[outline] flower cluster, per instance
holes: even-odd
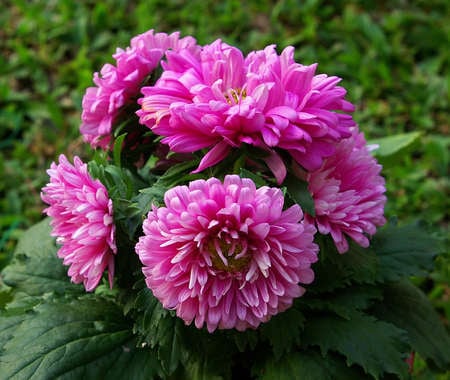
[[[134,245],[146,284],[165,309],[173,309],[184,322],[206,330],[256,328],[276,314],[289,308],[314,280],[313,266],[320,254],[316,240],[319,235],[330,235],[339,254],[349,250],[348,238],[365,247],[369,246],[369,239],[384,222],[385,185],[380,166],[372,156],[362,133],[352,117],[354,106],[345,98],[346,90],[338,84],[341,78],[316,73],[317,64],[303,65],[294,61],[294,48],[288,47],[278,54],[274,45],[245,55],[237,48],[218,40],[200,47],[192,37],[180,38],[178,33],[167,34],[150,31],[131,39],[130,47],[114,54],[116,65],[107,64],[94,77],[95,87],[88,88],[83,99],[81,134],[92,147],[102,149],[113,167],[117,149],[110,153],[115,130],[125,118],[136,128],[144,128],[154,143],[145,156],[150,159],[136,170],[123,161],[108,181],[100,182],[76,156],[73,166],[64,156],[49,169],[50,183],[43,188],[42,199],[51,206],[44,210],[52,219],[53,234],[61,246],[58,254],[69,267],[69,275],[75,283],[83,282],[88,291],[95,289],[106,269],[112,286],[115,256],[131,254],[115,247]],[[142,208],[142,225],[127,234],[118,232],[117,223],[125,220],[119,231],[126,230],[128,214],[121,209],[126,203]],[[289,183],[302,183],[314,206],[313,212],[291,197],[285,181],[289,175]],[[124,195],[117,196],[121,174],[138,177]],[[162,188],[161,198],[149,198],[143,204],[141,194],[157,194]]]
[[[138,112],[141,122],[151,128],[153,132],[164,137],[163,141],[175,152],[190,152],[205,148],[212,148],[202,159],[197,171],[202,170],[223,160],[232,148],[238,148],[245,144],[250,144],[267,152],[267,163],[281,184],[286,170],[275,148],[285,150],[301,165],[310,170],[319,169],[324,158],[334,154],[335,142],[350,135],[350,128],[356,124],[347,112],[353,111],[353,105],[344,99],[345,89],[336,85],[341,78],[315,75],[316,65],[304,66],[294,61],[294,48],[288,47],[279,56],[272,45],[261,51],[255,51],[244,57],[241,51],[218,40],[210,45],[205,46],[198,55],[186,49],[167,54],[167,60],[163,63],[164,71],[154,86],[142,88],[143,97],[138,101],[142,108]]]
[[[113,57],[117,65],[105,64],[99,73],[95,73],[93,81],[96,86],[87,89],[82,102],[83,109],[82,116],[82,121],[80,129],[85,141],[90,143],[92,147],[99,147],[107,149],[111,141],[111,135],[113,128],[113,124],[119,115],[121,109],[135,97],[139,95],[140,88],[143,83],[152,73],[159,64],[166,51],[170,49],[176,50],[183,49],[194,52],[198,48],[193,37],[179,38],[179,32],[168,35],[164,33],[155,33],[151,30],[143,34],[137,36],[132,39],[129,47],[125,51],[119,48]]]

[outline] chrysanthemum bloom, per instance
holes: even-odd
[[[142,108],[137,112],[141,123],[147,125],[155,133],[164,137],[163,141],[175,152],[191,152],[205,148],[211,148],[201,161],[197,172],[221,161],[229,152],[232,147],[239,147],[243,143],[261,148],[267,152],[266,162],[281,184],[286,172],[283,162],[274,148],[286,150],[297,162],[308,170],[314,170],[320,167],[324,157],[330,156],[334,151],[335,142],[350,135],[349,129],[355,124],[350,114],[343,113],[353,111],[353,105],[344,99],[347,90],[337,85],[341,78],[321,74],[315,76],[316,64],[305,66],[294,61],[294,48],[288,46],[279,56],[272,45],[261,51],[254,51],[244,58],[240,50],[217,40],[213,44],[205,46],[200,54],[195,56],[189,51],[184,49],[166,54],[167,62],[161,62],[164,70],[156,85],[142,88],[143,98],[138,100]]]
[[[165,193],[165,207],[153,207],[144,223],[144,236],[139,239],[136,249],[142,263],[147,285],[166,308],[176,310],[178,316],[188,324],[194,321],[198,329],[206,324],[208,331],[233,328],[243,330],[249,327],[254,328],[274,315],[290,307],[294,298],[301,296],[305,290],[299,283],[306,284],[313,282],[314,274],[310,267],[317,259],[318,246],[312,242],[316,227],[303,221],[303,213],[297,204],[283,211],[284,198],[280,189],[265,187],[257,189],[251,179],[242,179],[236,175],[228,175],[223,182],[215,178],[193,181],[187,186],[178,186]]]
[[[57,243],[61,245],[58,251],[58,256],[63,259],[63,263],[70,266],[68,273],[74,283],[83,283],[87,291],[92,291],[98,284],[105,270],[108,270],[109,283],[112,288],[114,272],[114,255],[117,251],[115,243],[115,227],[113,221],[112,201],[108,196],[107,190],[99,180],[94,180],[88,172],[87,165],[77,157],[74,158],[74,166],[62,154],[59,158],[59,164],[52,163],[51,168],[47,171],[50,177],[50,182],[42,190],[41,199],[50,206],[43,211],[51,218],[52,236],[57,236]]]
[[[151,30],[133,38],[130,43],[130,47],[125,50],[119,49],[113,56],[117,65],[105,64],[99,74],[95,72],[93,80],[96,87],[88,87],[82,101],[83,110],[80,130],[86,141],[90,143],[92,147],[108,148],[111,136],[112,125],[118,115],[121,108],[139,94],[139,89],[143,82],[159,64],[160,60],[168,49],[187,49],[192,52],[198,49],[195,39],[191,37],[179,38],[179,32],[168,35],[164,33],[155,33]]]
[[[331,235],[340,254],[346,252],[349,248],[346,236],[350,238],[363,247],[369,247],[369,240],[365,234],[371,235],[375,234],[377,226],[383,225],[386,221],[384,217],[384,206],[386,201],[385,192],[385,180],[380,174],[382,168],[370,153],[363,134],[355,130],[352,137],[341,141],[337,146],[335,154],[325,160],[321,168],[308,175],[309,188],[314,200],[316,217],[305,216],[311,222],[315,222],[320,233]]]

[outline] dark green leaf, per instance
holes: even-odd
[[[374,237],[371,245],[379,261],[379,267],[377,277],[377,281],[393,281],[410,276],[417,276],[426,275],[433,267],[433,260],[437,253],[438,249],[437,241],[423,228],[416,224],[406,225],[407,226],[398,227],[390,225],[380,230]]]
[[[318,236],[315,241],[319,243],[320,249],[319,262],[315,263],[313,267],[315,274],[315,281],[307,288],[311,291],[316,293],[321,292],[327,292],[353,284],[373,284],[376,278],[378,263],[378,259],[372,250],[363,248],[353,243],[350,243],[350,249],[344,254],[339,254],[332,240],[329,236]]]
[[[390,322],[407,331],[413,349],[419,353],[421,357],[431,362],[436,367],[442,371],[450,370],[450,336],[446,329],[442,323],[439,316],[433,308],[428,299],[420,290],[408,281],[402,281],[402,282],[389,285],[385,287],[384,299],[375,308],[376,315],[385,320]]]
[[[258,335],[258,331],[248,329],[242,332],[234,332],[233,330],[233,339],[236,346],[239,351],[239,352],[243,352],[247,349],[251,350],[255,349],[255,348],[258,343],[259,338]]]
[[[166,189],[166,190],[175,186],[179,184],[196,178],[195,176],[189,173],[198,165],[198,160],[190,160],[175,165],[171,167],[157,180],[156,185],[160,186]]]
[[[19,241],[11,264],[4,269],[3,274],[3,281],[9,286],[13,287],[15,292],[20,291],[27,293],[29,295],[41,295],[47,292],[55,292],[59,293],[72,292],[83,292],[82,286],[71,283],[67,273],[67,268],[63,266],[62,261],[57,257],[56,253],[58,249],[55,243],[55,239],[50,236],[50,232],[49,219],[45,219],[28,230]]]
[[[260,366],[256,366],[253,371],[257,378],[263,380],[348,380],[355,379],[362,380],[370,378],[356,367],[348,367],[344,359],[332,353],[322,356],[313,349],[308,349],[307,351],[295,352],[286,355],[279,359],[271,358],[267,360]]]
[[[240,168],[240,177],[243,178],[248,178],[252,180],[258,188],[259,187],[266,186],[267,184],[265,180],[260,176],[259,175],[244,168]]]
[[[32,318],[27,318],[14,330],[12,338],[5,344],[0,360],[2,375],[9,379],[53,378],[72,379],[81,378],[85,379],[114,378],[150,379],[158,373],[158,366],[150,350],[136,349],[132,341],[132,334],[129,323],[124,319],[120,308],[108,301],[91,295],[86,295],[76,300],[68,301],[61,299],[42,303],[34,308]]]
[[[305,325],[301,343],[310,346],[319,346],[323,355],[333,351],[345,356],[349,365],[358,364],[369,374],[378,379],[385,373],[393,373],[405,379],[407,372],[407,366],[404,360],[410,346],[406,342],[406,333],[392,324],[377,320],[376,318],[359,313],[354,313],[352,317],[348,320],[332,316],[324,315],[309,319]]]
[[[182,334],[182,329],[183,325],[180,319],[170,315],[170,313],[162,307],[161,303],[155,298],[150,290],[144,286],[137,294],[134,302],[126,307],[130,310],[135,318],[134,331],[140,334],[143,344],[148,344],[151,348],[155,348],[164,371],[169,374],[173,373],[177,368],[181,360],[183,350],[185,350]]]
[[[155,184],[155,185],[140,190],[140,194],[136,197],[136,201],[145,208],[147,212],[151,209],[151,204],[160,205],[163,203],[164,198],[164,194],[167,189]]]
[[[260,327],[260,331],[262,338],[268,340],[272,347],[275,359],[279,359],[284,353],[292,351],[294,346],[299,343],[300,334],[304,324],[305,318],[301,312],[294,307],[291,307],[290,309],[273,317],[270,321],[264,324]]]
[[[20,310],[14,310],[6,312],[4,310],[0,315],[0,363],[1,361],[1,357],[3,349],[7,342],[13,337],[15,332],[25,319],[31,317],[30,315],[25,313]]]
[[[117,137],[114,142],[113,153],[113,160],[115,165],[119,167],[121,166],[121,154],[123,143],[127,135],[128,134],[124,133]]]
[[[188,362],[185,368],[186,373],[184,378],[192,380],[223,380],[223,377],[211,371],[211,370],[206,359],[205,360],[191,361]]]
[[[316,294],[312,292],[308,292],[297,301],[301,306],[314,310],[328,310],[345,319],[350,319],[355,311],[367,309],[374,301],[382,298],[382,289],[377,285],[353,285],[333,292]]]
[[[315,210],[314,201],[312,195],[308,189],[308,185],[307,182],[302,180],[291,174],[288,174],[283,184],[287,188],[287,192],[291,199],[301,207],[303,211],[311,215],[311,216],[315,216]]]

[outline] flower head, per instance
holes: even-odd
[[[351,137],[342,141],[338,144],[334,155],[326,159],[320,169],[312,172],[308,176],[309,189],[312,194],[315,205],[315,219],[307,214],[306,218],[311,222],[315,222],[320,233],[331,235],[339,252],[344,253],[349,249],[346,235],[363,247],[369,247],[369,241],[365,234],[374,235],[377,227],[383,225],[386,221],[384,217],[384,206],[386,201],[385,192],[385,179],[380,175],[381,167],[371,155],[364,139],[364,135],[355,129]]]
[[[191,152],[205,148],[212,148],[202,160],[197,171],[220,162],[229,152],[232,147],[240,147],[243,143],[253,145],[268,152],[269,158],[267,163],[280,183],[286,174],[281,160],[273,148],[285,149],[300,165],[311,171],[320,167],[324,158],[330,156],[334,151],[335,142],[350,135],[350,128],[356,124],[347,112],[353,111],[353,105],[344,99],[346,91],[337,85],[341,78],[315,74],[316,64],[305,66],[294,61],[294,48],[288,47],[279,56],[272,45],[261,51],[253,51],[245,58],[240,50],[218,40],[204,47],[200,54],[195,55],[184,49],[166,54],[167,61],[162,63],[164,70],[159,80],[152,86],[142,88],[143,98],[139,99],[142,108],[137,112],[141,123],[147,125],[153,132],[164,137],[163,141],[175,152]]]
[[[48,171],[50,182],[42,190],[41,199],[49,205],[44,211],[51,218],[52,236],[57,236],[57,241],[61,246],[58,252],[58,256],[63,259],[63,263],[70,266],[68,273],[74,283],[83,283],[87,291],[93,290],[98,284],[106,268],[108,269],[109,282],[112,287],[114,271],[114,255],[117,251],[114,239],[115,231],[112,212],[112,201],[108,197],[107,189],[97,180],[95,180],[88,174],[87,165],[77,157],[74,158],[74,165],[70,164],[65,155],[60,155],[58,164],[53,163]]]
[[[137,95],[144,79],[148,77],[157,66],[168,49],[186,49],[194,51],[198,48],[193,37],[179,38],[178,32],[168,35],[164,33],[155,33],[151,30],[135,37],[131,41],[130,46],[124,50],[120,49],[113,56],[117,65],[105,64],[99,73],[95,73],[93,81],[96,86],[87,88],[82,102],[83,110],[80,130],[86,141],[90,143],[92,147],[100,147],[105,149],[109,146],[113,123],[117,117],[121,108]]]
[[[135,247],[142,263],[147,285],[166,308],[175,309],[179,317],[189,324],[193,321],[199,329],[205,324],[208,330],[236,328],[241,331],[249,327],[256,328],[260,323],[268,320],[274,315],[290,307],[294,298],[301,296],[305,290],[298,283],[307,284],[313,282],[314,274],[310,267],[317,259],[318,246],[313,243],[314,227],[302,221],[303,213],[297,204],[283,211],[284,198],[280,189],[266,187],[256,188],[253,181],[230,174],[222,182],[215,178],[193,181],[187,186],[178,186],[165,193],[165,207],[153,207],[143,225],[144,233]]]

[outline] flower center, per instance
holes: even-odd
[[[208,252],[210,256],[213,268],[215,269],[233,273],[236,272],[241,272],[248,268],[250,260],[250,256],[247,254],[240,241],[233,239],[229,242],[223,240],[223,239],[216,238],[209,241],[208,246]]]
[[[246,98],[247,94],[245,89],[239,88],[235,89],[233,88],[227,91],[224,95],[226,99],[228,104],[232,105],[234,104],[238,104],[241,100]]]

